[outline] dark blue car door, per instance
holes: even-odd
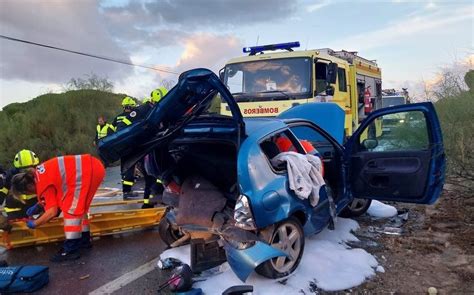
[[[432,204],[437,200],[442,190],[444,182],[446,162],[444,151],[440,124],[433,103],[422,103],[402,105],[378,110],[372,113],[364,120],[345,145],[344,157],[347,168],[347,186],[352,193],[353,197],[414,203]]]

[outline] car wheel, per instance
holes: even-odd
[[[366,212],[370,206],[372,200],[370,199],[364,199],[354,198],[352,202],[339,214],[342,217],[356,217],[360,216]]]
[[[159,226],[159,233],[161,238],[163,242],[169,246],[183,236],[179,229],[172,225],[167,218],[163,218],[160,222],[158,228]]]
[[[300,223],[296,218],[290,217],[290,218],[278,224],[274,229],[269,240],[270,245],[281,250],[289,255],[289,257],[279,257],[271,259],[259,265],[256,269],[257,273],[268,278],[274,279],[284,277],[289,275],[298,267],[304,250],[305,239],[303,229]]]

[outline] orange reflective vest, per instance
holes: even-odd
[[[88,154],[83,155],[78,155],[64,156],[51,159],[36,167],[36,192],[40,202],[43,193],[52,186],[56,192],[56,202],[63,212],[68,214],[82,216],[85,212],[86,201],[92,178],[92,157]]]

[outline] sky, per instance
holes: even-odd
[[[419,1],[397,0],[389,1],[269,0],[265,1],[243,0],[65,0],[1,0],[0,5],[0,34],[11,37],[93,54],[179,73],[192,68],[205,67],[217,72],[231,58],[243,55],[241,47],[295,41],[300,41],[302,49],[330,48],[340,50],[358,51],[360,56],[377,61],[382,70],[383,89],[407,87],[414,92],[419,91],[420,83],[434,80],[439,69],[456,63],[472,68],[474,60],[474,2],[469,0],[439,1]],[[90,58],[16,42],[0,38],[0,108],[14,102],[23,102],[45,93],[63,91],[63,86],[72,78],[83,78],[93,73],[114,82],[114,92],[127,94],[140,98],[145,97],[164,80],[176,81],[178,75]]]

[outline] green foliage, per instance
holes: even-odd
[[[443,139],[448,162],[448,168],[451,175],[459,176],[466,179],[474,180],[474,107],[474,91],[463,91],[460,94],[448,97],[439,101],[435,104],[442,128],[443,132]]]
[[[95,148],[92,144],[94,138],[98,115],[104,115],[110,123],[116,115],[121,112],[121,101],[125,95],[95,90],[79,90],[56,94],[46,94],[24,103],[14,103],[4,107],[0,114],[0,124],[2,131],[2,139],[0,143],[0,164],[10,168],[14,156],[20,149],[29,149],[37,153],[42,161],[58,155],[88,153],[95,154]]]

